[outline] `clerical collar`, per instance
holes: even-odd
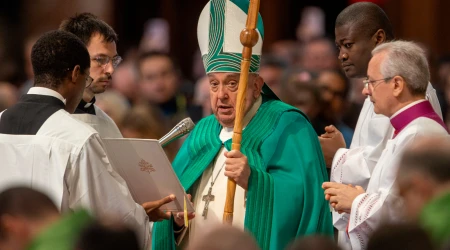
[[[395,130],[394,134],[394,138],[399,133],[411,122],[417,118],[422,117],[426,117],[435,121],[445,128],[446,127],[442,120],[436,113],[430,103],[430,102],[424,99],[421,99],[410,104],[404,107],[398,111],[392,116],[391,115],[390,121]]]
[[[390,118],[391,119],[395,118],[397,116],[404,111],[415,105],[420,103],[423,102],[428,101],[425,99],[420,99],[422,100],[415,101],[407,105],[394,113]]]
[[[96,102],[95,95],[92,100],[89,103],[84,101],[83,99],[81,100],[74,113],[77,114],[83,114],[85,113],[95,115],[95,109],[93,104]]]
[[[61,94],[56,91],[49,88],[41,87],[31,87],[27,93],[27,94],[31,94],[40,95],[51,96],[56,98],[60,100],[66,105],[66,100]]]
[[[250,121],[256,114],[258,110],[262,103],[262,99],[261,94],[256,100],[250,109],[244,117],[243,122],[243,130],[247,126]],[[220,134],[220,139],[223,143],[227,141],[232,138],[234,128],[223,127]]]

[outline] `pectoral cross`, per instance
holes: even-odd
[[[207,216],[209,204],[210,201],[214,201],[215,196],[211,194],[212,190],[212,187],[210,187],[206,196],[205,194],[202,199],[202,200],[206,202],[205,203],[204,209],[202,215],[206,220]]]

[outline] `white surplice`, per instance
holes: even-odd
[[[101,138],[123,138],[123,137],[119,129],[115,123],[104,111],[99,108],[94,104],[90,105],[94,105],[95,115],[86,113],[84,114],[72,114],[73,117],[89,125],[95,129],[99,134]]]
[[[386,146],[387,142],[392,136],[394,131],[392,126],[388,117],[381,115],[375,114],[373,104],[368,96],[360,113],[350,149],[342,148],[337,151],[333,159],[331,170],[330,181],[340,183],[358,185],[366,189],[374,168]],[[348,224],[348,214],[339,214],[333,211],[333,224],[339,231],[339,241],[344,240],[346,236],[345,230]],[[442,114],[436,92],[430,82],[427,87],[426,98],[431,104],[436,113],[442,118]]]
[[[149,219],[142,206],[134,202],[125,182],[113,169],[108,160],[103,144],[99,135],[93,128],[75,119],[65,110],[61,109],[49,117],[40,128],[36,135],[20,135],[0,134],[0,190],[13,185],[22,184],[42,191],[50,196],[62,213],[80,208],[88,209],[95,215],[102,217],[109,215],[121,220],[135,230],[137,234],[143,249],[149,249],[151,244],[149,229]],[[57,92],[51,93],[41,93],[32,87],[31,93],[53,96],[60,99]]]
[[[401,210],[401,201],[398,196],[395,181],[399,162],[402,153],[406,146],[422,136],[448,136],[447,130],[434,120],[424,117],[419,117],[411,122],[393,139],[388,139],[385,147],[376,165],[374,166],[368,186],[365,188],[366,192],[356,197],[352,204],[351,213],[346,216],[340,220],[348,219],[345,223],[348,230],[348,235],[345,229],[340,231],[339,238],[339,243],[342,248],[347,249],[366,249],[370,234],[384,221],[394,221],[399,220],[401,216],[397,213]],[[418,103],[425,100],[421,100],[411,104],[395,113],[397,114]]]

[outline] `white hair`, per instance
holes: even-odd
[[[413,42],[407,41],[398,40],[384,43],[376,47],[372,52],[372,56],[381,53],[386,53],[386,56],[380,67],[381,74],[386,78],[390,77],[399,76],[404,77],[407,87],[413,95],[421,95],[426,93],[427,86],[430,79],[430,73],[425,51],[420,46]]]

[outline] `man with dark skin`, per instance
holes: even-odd
[[[347,150],[342,134],[333,124],[325,128],[326,133],[319,137],[327,167],[331,168],[330,181],[335,182],[334,185],[341,185],[352,191],[356,191],[356,185],[366,189],[373,170],[385,147],[388,140],[392,137],[394,130],[387,117],[375,114],[373,103],[367,98],[361,111],[350,148]],[[335,26],[335,40],[339,53],[338,58],[347,77],[352,78],[366,78],[368,65],[371,58],[371,52],[376,46],[394,39],[394,35],[391,23],[383,10],[375,4],[367,2],[359,2],[349,6],[338,15]],[[333,212],[333,225],[344,235],[348,222],[348,215]],[[430,102],[438,115],[442,118],[442,115],[436,93],[429,82],[426,93],[426,97]],[[369,92],[367,86],[363,89],[362,94],[368,96]],[[350,182],[355,186],[346,186]]]
[[[339,58],[343,69],[347,77],[352,78],[364,78],[367,74],[368,63],[371,57],[371,51],[378,45],[394,39],[392,27],[389,20],[383,10],[375,4],[366,2],[359,2],[351,5],[342,11],[337,18],[335,27],[336,45],[339,50]],[[373,104],[367,98],[361,111],[353,139],[349,149],[345,149],[345,143],[341,133],[335,126],[332,125],[325,127],[326,133],[319,137],[326,162],[328,168],[334,168],[338,160],[345,155],[346,160],[338,162],[345,165],[358,162],[357,171],[365,173],[357,179],[351,179],[355,182],[364,187],[370,177],[371,168],[373,167],[380,155],[383,149],[387,139],[391,137],[393,130],[389,123],[388,119],[373,112]],[[435,91],[429,83],[427,91],[427,98],[432,104],[437,113],[442,117]],[[369,91],[365,87],[362,93],[367,96]],[[353,173],[350,168],[350,173]]]

